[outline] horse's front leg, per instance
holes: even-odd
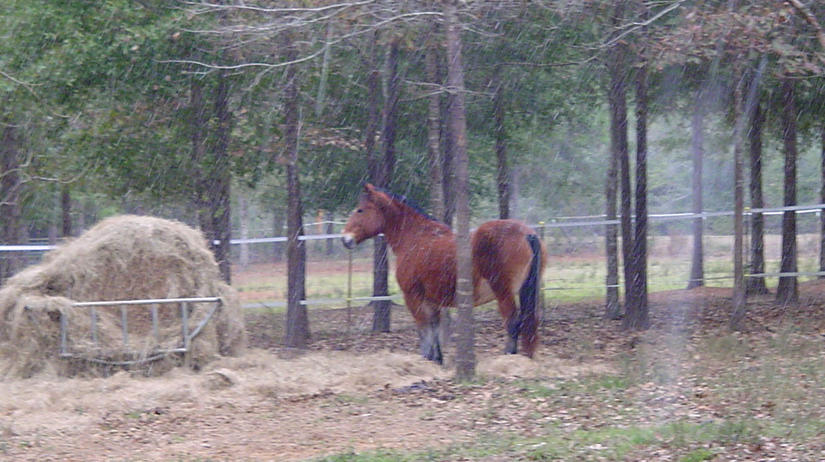
[[[440,328],[437,315],[419,329],[420,345],[420,350],[423,357],[439,364],[443,364],[443,353],[441,348],[440,333]]]
[[[405,302],[407,306],[414,318],[418,328],[420,343],[420,351],[423,357],[427,359],[443,365],[443,353],[441,347],[441,336],[443,335],[440,323],[440,314],[437,307],[421,298],[413,296],[409,296],[405,294]]]

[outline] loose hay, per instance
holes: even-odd
[[[98,342],[92,342],[89,308],[73,307],[75,301],[93,301],[204,297],[221,297],[223,304],[192,343],[191,364],[197,369],[218,354],[229,355],[237,353],[245,344],[245,334],[239,300],[235,291],[221,281],[216,263],[201,233],[181,223],[152,217],[120,216],[105,220],[78,238],[46,254],[42,263],[26,269],[7,281],[0,294],[0,375],[26,377],[43,372],[65,375],[88,373],[108,373],[112,368],[94,364],[90,359],[113,361],[144,358],[159,349],[177,348],[181,346],[181,315],[179,305],[159,305],[158,310],[159,340],[153,338],[151,313],[149,305],[127,306],[128,350],[124,347],[120,307],[96,307]],[[60,358],[60,316],[68,316],[70,352],[84,359],[68,361]],[[190,332],[208,316],[215,304],[201,303],[188,306]],[[164,372],[178,363],[180,358],[165,355],[163,360],[144,363],[145,373],[156,374]]]

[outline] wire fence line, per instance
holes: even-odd
[[[529,226],[538,229],[544,229],[603,226],[621,223],[621,218],[606,220],[604,215],[585,216],[555,217]],[[708,211],[699,213],[689,212],[680,212],[649,214],[648,218],[650,222],[686,221],[719,217],[734,216],[734,211]],[[798,214],[808,214],[813,213],[820,215],[825,208],[825,203],[766,208],[747,208],[742,212],[747,217],[755,214],[770,215],[780,215],[786,212],[794,212]],[[305,306],[388,300],[396,301],[403,298],[400,294],[384,296],[370,296],[306,299],[298,302]],[[825,271],[800,271],[796,272],[765,272],[754,274],[746,274],[745,277],[814,277],[825,276]],[[54,245],[26,244],[22,245],[0,245],[0,252],[45,252],[58,247]],[[279,243],[287,242],[288,238],[284,236],[236,239],[230,239],[230,245]],[[558,291],[603,289],[621,287],[621,284],[596,284],[569,288],[561,285],[551,285],[543,288],[544,291]],[[337,239],[341,237],[341,233],[304,234],[297,238],[302,241]],[[243,308],[277,308],[287,306],[285,301],[273,300],[246,304]],[[322,221],[305,224],[305,228],[326,224],[343,225],[341,221]],[[734,275],[705,276],[702,280],[732,280]]]
[[[592,218],[604,218],[604,215],[592,215],[588,216],[554,217],[528,226],[548,229],[557,228],[597,226],[621,223],[621,218],[596,220]],[[699,213],[689,212],[681,212],[648,214],[648,221],[674,221],[712,218],[715,217],[734,216],[734,211],[708,211]],[[814,213],[819,214],[825,209],[825,203],[815,204],[753,209],[747,208],[743,212],[746,217],[754,214],[771,215],[779,215],[790,210],[798,214]],[[23,244],[19,245],[0,245],[0,252],[36,252],[52,250],[56,245]],[[230,245],[272,243],[287,242],[289,238],[284,236],[235,239],[230,240]],[[310,234],[298,236],[298,241],[305,241],[335,239],[342,237],[341,233],[333,233],[329,234]],[[344,222],[336,221],[322,221],[304,224],[304,228],[326,224],[344,225]],[[215,240],[214,244],[219,244],[220,240]]]

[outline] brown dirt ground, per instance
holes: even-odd
[[[251,349],[241,357],[220,359],[198,373],[179,369],[159,377],[136,376],[124,371],[107,378],[64,378],[48,376],[0,382],[0,460],[301,460],[341,452],[374,449],[421,450],[477,441],[482,435],[509,432],[523,436],[538,435],[547,422],[583,429],[623,423],[621,415],[605,411],[605,403],[589,402],[586,395],[574,398],[582,405],[567,409],[550,400],[524,393],[523,379],[538,378],[554,384],[615,370],[620,358],[642,341],[684,362],[695,359],[684,352],[696,337],[722,331],[730,308],[729,289],[703,289],[651,294],[652,329],[644,333],[629,335],[617,323],[602,320],[600,301],[548,307],[542,327],[542,347],[536,360],[499,354],[505,338],[494,310],[477,311],[478,373],[487,379],[469,385],[452,382],[450,367],[440,368],[417,357],[417,336],[401,306],[393,312],[393,333],[369,334],[369,309],[312,311],[313,340],[308,351],[292,351],[280,347],[283,316],[257,313],[246,318]],[[704,409],[691,399],[677,400],[674,390],[646,384],[628,391],[641,400],[659,404],[644,417],[652,422],[683,414],[699,420],[713,417],[714,409]],[[746,336],[759,336],[791,318],[786,310],[777,310],[766,300],[753,302]],[[823,332],[824,284],[817,282],[803,286],[802,316]],[[737,460],[790,460],[794,450],[766,441],[759,456],[742,456]],[[672,460],[672,453],[642,454],[646,460]],[[730,447],[734,453],[747,454],[754,448]]]

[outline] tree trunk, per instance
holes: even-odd
[[[622,315],[619,299],[618,268],[618,226],[614,223],[606,224],[605,235],[605,243],[607,271],[606,278],[606,305],[605,318],[615,320],[620,319]],[[618,162],[613,147],[613,130],[611,126],[611,147],[609,155],[606,183],[606,219],[611,222],[617,219],[617,208],[616,204],[618,183],[617,178]]]
[[[734,148],[734,233],[733,259],[734,273],[733,300],[733,313],[730,323],[730,327],[735,330],[741,329],[744,319],[746,304],[743,257],[744,231],[743,213],[744,209],[744,176],[743,172],[744,166],[743,156],[744,142],[744,129],[747,116],[743,95],[744,77],[740,78],[734,92],[735,125],[733,138]],[[739,76],[742,72],[735,72]]]
[[[448,122],[453,141],[456,164],[456,181],[457,231],[456,235],[457,249],[457,275],[456,298],[458,308],[457,327],[456,378],[460,380],[470,380],[475,375],[472,267],[469,230],[470,213],[468,191],[468,164],[463,66],[462,61],[460,29],[456,12],[457,0],[448,0],[445,5],[446,35],[448,62],[447,82],[449,90],[454,97],[449,112]]]
[[[703,169],[704,147],[705,90],[699,90],[696,95],[691,123],[691,134],[692,174],[692,212],[697,215],[703,213]],[[703,251],[703,226],[704,220],[701,216],[693,219],[692,229],[693,243],[690,274],[687,289],[704,286]]]
[[[306,348],[310,335],[307,307],[300,303],[305,300],[306,258],[305,241],[298,239],[305,234],[302,222],[303,216],[300,185],[298,173],[298,157],[300,129],[298,100],[299,96],[295,65],[289,65],[286,70],[284,96],[284,116],[285,120],[284,137],[286,147],[287,201],[287,312],[286,320],[285,346],[295,348]],[[286,36],[286,61],[292,61],[297,54],[292,37]]]
[[[442,120],[444,121],[442,138],[444,142],[443,153],[443,174],[444,184],[443,189],[445,197],[444,201],[445,205],[445,210],[443,221],[447,225],[452,227],[456,211],[456,160],[454,142],[456,137],[452,132],[453,128],[449,122],[449,116],[456,97],[453,91],[448,91],[443,110],[444,114]],[[440,75],[444,75],[443,71]]]
[[[19,150],[21,143],[16,125],[4,119],[0,141],[0,218],[0,243],[9,244],[22,244],[20,229],[22,222],[20,202],[22,183],[20,172],[20,155]],[[15,273],[20,267],[22,263],[16,253],[3,251],[0,255],[0,284]]]
[[[398,66],[400,47],[398,38],[391,41],[385,57],[386,93],[384,101],[382,138],[383,146],[383,155],[381,161],[377,165],[377,171],[374,181],[375,185],[384,188],[388,187],[392,178],[396,159],[395,150],[398,104],[400,93],[400,78],[398,74]],[[388,259],[388,248],[385,239],[379,236],[374,241],[373,296],[378,297],[386,297],[388,293],[389,266]],[[391,300],[375,300],[371,302],[374,310],[372,332],[389,332],[391,324]]]
[[[204,83],[200,78],[192,78],[190,85],[190,103],[192,118],[190,122],[192,149],[191,155],[192,159],[194,183],[193,201],[196,208],[200,227],[214,256],[223,277],[229,277],[221,263],[226,257],[221,247],[222,235],[220,227],[222,211],[220,206],[224,196],[228,201],[228,191],[224,190],[221,167],[228,160],[221,156],[221,137],[223,133],[220,127],[216,130],[215,141],[211,146],[207,146],[208,120],[207,111],[203,93]],[[226,88],[221,83],[224,77],[220,77],[215,97],[214,114],[220,125],[222,117],[227,117],[222,107],[221,99],[225,99]],[[83,212],[79,216],[79,223],[82,230]],[[227,215],[229,209],[225,208]]]
[[[368,95],[367,112],[367,124],[365,134],[365,148],[367,160],[367,165],[370,181],[377,186],[385,186],[380,176],[382,170],[376,148],[376,139],[381,118],[381,112],[379,107],[381,94],[380,87],[380,78],[381,72],[378,66],[378,32],[372,34],[369,64],[371,70],[367,80]],[[377,236],[373,241],[373,296],[385,296],[388,292],[388,275],[387,246],[382,236]],[[373,306],[373,331],[382,332],[389,331],[390,327],[389,308],[388,303],[374,301],[369,304]]]
[[[625,317],[636,308],[631,304],[632,298],[632,283],[633,279],[632,266],[633,237],[632,222],[632,198],[627,133],[626,74],[626,70],[623,66],[622,50],[617,50],[616,55],[612,57],[615,63],[611,68],[611,126],[616,142],[614,146],[619,168],[620,180],[620,223],[622,242],[622,258],[624,278],[625,298]]]
[[[825,124],[824,122],[820,129],[821,161],[821,170],[820,203],[825,203]],[[819,267],[819,271],[825,272],[825,209],[820,210],[820,244]],[[821,279],[825,278],[825,274],[818,277]]]
[[[797,134],[796,121],[797,114],[795,102],[794,85],[791,80],[785,79],[782,84],[782,93],[783,113],[782,117],[783,139],[785,159],[784,166],[784,206],[791,206],[796,205],[796,169],[797,149],[796,138]],[[782,249],[780,273],[797,272],[796,223],[796,212],[786,210],[783,214],[782,229]],[[777,289],[777,302],[783,304],[796,303],[798,298],[797,276],[784,276],[779,278]]]
[[[239,264],[241,268],[246,269],[249,267],[250,261],[250,248],[249,243],[244,241],[249,240],[249,230],[250,218],[249,201],[245,194],[241,194],[239,197],[239,211],[240,233],[240,237],[242,241],[239,246]]]
[[[648,75],[646,62],[638,69],[636,99],[637,139],[635,207],[635,225],[633,241],[633,249],[631,254],[632,278],[625,317],[622,324],[625,329],[646,329],[650,326],[647,288],[647,164]]]
[[[607,63],[609,76],[608,101],[610,113],[610,156],[608,167],[606,188],[607,210],[607,220],[616,220],[617,188],[621,177],[621,216],[622,246],[625,277],[625,295],[627,295],[629,281],[628,274],[628,259],[632,244],[631,227],[628,145],[627,140],[627,114],[625,88],[626,69],[624,65],[626,45],[618,42],[611,50]],[[605,318],[618,320],[621,316],[621,307],[619,303],[618,276],[618,242],[616,225],[608,224],[606,232],[607,274],[607,296]],[[611,19],[612,24],[617,27],[623,22],[624,2],[618,1]]]
[[[70,188],[68,184],[61,185],[61,197],[60,195],[62,225],[61,232],[61,237],[67,238],[72,236],[71,200],[71,195]]]
[[[494,114],[494,127],[495,147],[497,162],[497,181],[499,212],[499,218],[504,219],[510,218],[510,171],[508,165],[507,142],[507,133],[505,125],[505,115],[504,82],[500,79],[501,68],[498,68],[496,74],[497,83],[493,100]]]
[[[750,189],[751,209],[764,209],[764,202],[762,190],[762,129],[765,118],[760,103],[756,101],[751,121],[751,128],[749,132],[750,170]],[[751,241],[750,274],[762,274],[765,270],[764,243],[764,218],[762,212],[753,212],[751,216]],[[768,292],[764,277],[748,277],[746,281],[746,294],[751,295],[767,294]]]
[[[60,220],[62,219],[61,212],[61,195],[59,189],[54,189],[55,194],[54,209],[49,220],[48,233],[48,244],[52,246],[57,245],[59,234],[59,230]]]
[[[216,122],[214,153],[214,164],[209,168],[210,178],[207,194],[209,194],[210,214],[217,242],[211,242],[219,268],[222,277],[227,284],[231,284],[231,252],[230,248],[231,234],[231,205],[230,200],[231,190],[231,166],[228,152],[231,132],[232,116],[228,106],[229,92],[229,84],[225,71],[221,71],[218,77],[218,84],[215,99],[214,109]]]
[[[445,213],[444,190],[443,158],[441,150],[440,135],[441,114],[440,109],[440,91],[433,90],[428,98],[428,117],[427,121],[428,141],[428,149],[430,204],[430,210],[433,216],[440,220],[444,218]],[[426,49],[426,67],[427,77],[434,87],[440,87],[442,82],[438,74],[438,52],[434,45]],[[432,33],[436,35],[436,28],[434,24]]]
[[[364,143],[369,178],[374,184],[378,175],[378,161],[376,149],[376,139],[381,119],[381,113],[379,108],[381,95],[380,88],[380,77],[381,73],[378,67],[378,33],[374,32],[371,37],[369,63],[370,73],[367,77],[367,90],[368,94],[367,107],[367,120]]]

